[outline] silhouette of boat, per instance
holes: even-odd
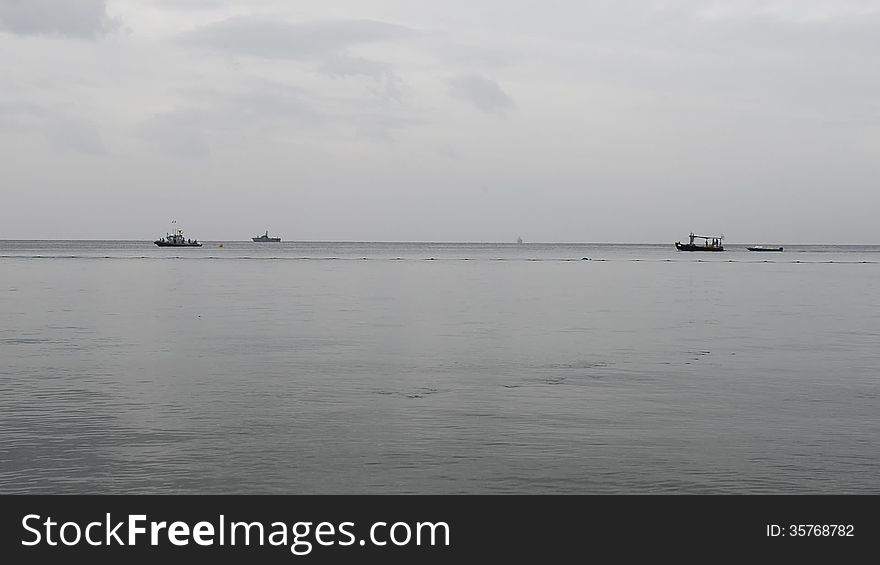
[[[264,235],[256,237],[252,237],[252,242],[281,242],[281,237],[270,237],[267,230]]]
[[[676,242],[675,245],[676,249],[680,251],[694,251],[717,252],[725,251],[722,245],[723,236],[705,236],[695,235],[693,232],[689,234],[689,243],[683,244],[680,242]],[[703,245],[695,243],[695,239],[705,240]]]
[[[782,252],[784,247],[773,247],[755,246],[751,246],[746,249],[750,251],[761,252]]]
[[[164,237],[154,241],[157,246],[164,247],[200,247],[203,245],[195,239],[189,239],[185,238],[181,229],[175,224],[177,224],[176,220],[172,220],[172,233],[168,234]]]

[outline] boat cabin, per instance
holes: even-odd
[[[690,233],[689,237],[689,241],[690,245],[695,245],[695,240],[698,239],[703,240],[703,245],[706,247],[713,247],[711,248],[721,247],[721,241],[723,238],[723,236],[718,237],[710,236],[705,236],[695,235],[694,233]]]

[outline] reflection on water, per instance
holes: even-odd
[[[0,242],[0,492],[321,493],[878,492],[880,481],[880,351],[880,247],[792,247],[772,257],[736,249],[709,257],[676,252],[671,246],[229,243],[190,250],[162,250],[148,243]]]

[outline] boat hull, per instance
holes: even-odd
[[[279,237],[264,238],[260,237],[253,237],[252,240],[254,242],[281,242],[281,238]]]
[[[685,244],[676,241],[675,245],[676,249],[680,251],[708,252],[719,252],[724,251],[723,246],[718,246],[712,247],[689,244],[685,243]]]
[[[202,243],[173,243],[158,241],[154,241],[155,245],[162,247],[202,247]]]
[[[772,248],[758,247],[747,247],[747,251],[762,252],[783,252],[783,247]]]

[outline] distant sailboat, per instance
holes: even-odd
[[[521,237],[517,237],[517,241],[516,239],[517,244],[522,244],[523,242],[523,241]]]

